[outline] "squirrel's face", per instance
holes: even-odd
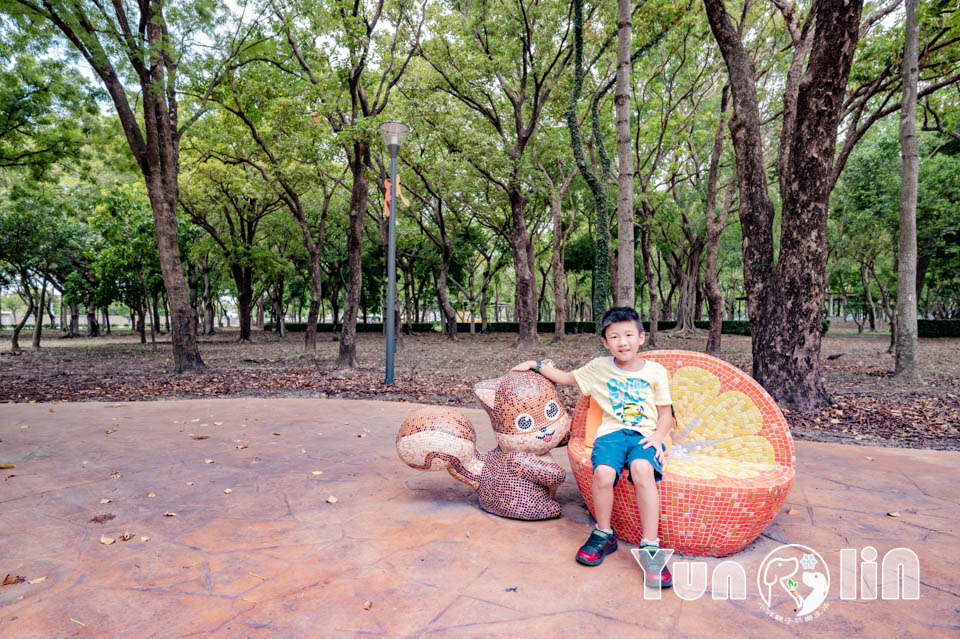
[[[500,448],[506,451],[522,451],[542,455],[554,448],[569,432],[570,420],[552,383],[541,375],[531,372],[512,372],[500,378],[482,382],[475,387],[476,392],[489,415]]]

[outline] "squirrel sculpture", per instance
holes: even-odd
[[[560,504],[553,499],[557,488],[565,480],[565,471],[552,458],[549,450],[567,443],[570,432],[570,420],[552,383],[541,375],[531,372],[512,372],[500,378],[479,383],[473,388],[490,418],[498,446],[489,452],[479,453],[476,449],[476,432],[470,421],[455,409],[443,407],[427,407],[414,412],[401,425],[396,442],[399,457],[412,468],[424,470],[447,470],[453,477],[478,491],[480,508],[497,515],[524,520],[538,520],[558,517],[561,513]]]

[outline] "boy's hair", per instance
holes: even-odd
[[[638,329],[640,334],[644,334],[644,328],[641,320],[637,312],[632,307],[612,307],[602,316],[601,323],[601,336],[605,339],[606,330],[611,324],[626,321],[634,321]]]

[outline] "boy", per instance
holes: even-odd
[[[602,563],[603,557],[617,549],[617,540],[610,523],[613,501],[613,491],[623,468],[629,468],[629,476],[635,485],[643,536],[640,556],[646,584],[653,587],[670,587],[672,579],[659,548],[659,498],[657,484],[661,479],[664,448],[663,442],[673,423],[668,375],[664,366],[640,357],[639,348],[644,343],[645,333],[640,319],[634,308],[616,307],[607,311],[601,320],[602,342],[612,356],[595,358],[579,369],[569,372],[558,369],[549,362],[527,361],[515,366],[514,371],[535,370],[557,384],[577,384],[581,392],[592,397],[602,407],[603,415],[591,456],[594,472],[592,488],[596,527],[576,555],[577,562],[592,566]]]

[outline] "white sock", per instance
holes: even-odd
[[[613,528],[607,529],[600,528],[598,525],[595,525],[595,529],[599,530],[608,534],[612,534],[613,532]]]
[[[653,540],[649,540],[642,538],[641,541],[641,546],[649,545],[654,546],[658,546],[659,548],[659,542],[660,542],[659,538],[657,538]]]

